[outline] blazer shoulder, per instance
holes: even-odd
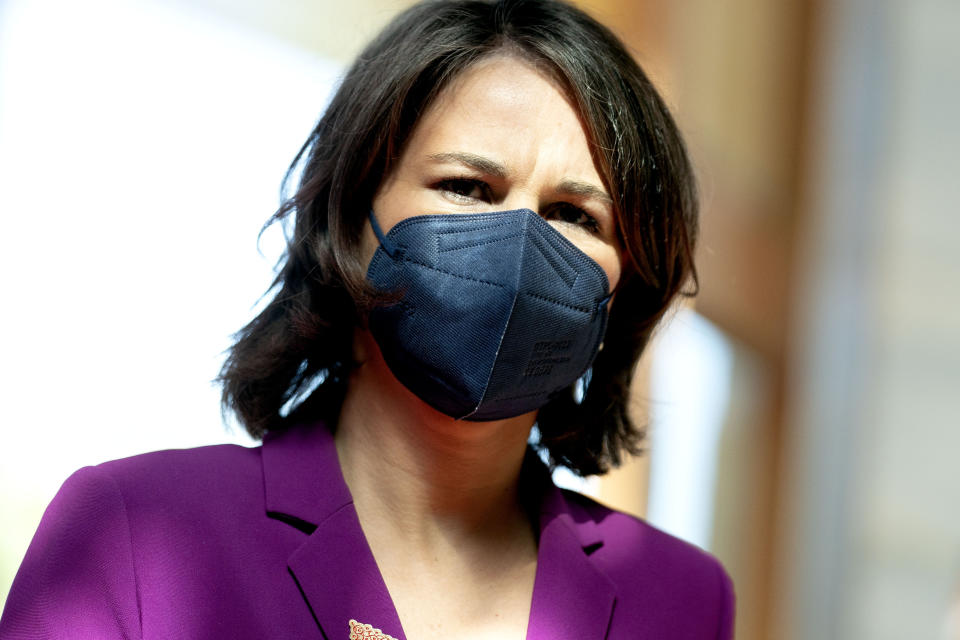
[[[127,509],[117,484],[106,474],[94,467],[85,467],[72,474],[64,483],[46,511],[11,587],[0,623],[0,638],[48,637],[140,637],[139,608]]]
[[[260,448],[249,448],[236,445],[213,445],[189,449],[175,449],[152,452],[106,462],[83,471],[83,475],[100,477],[101,482],[108,480],[122,499],[135,537],[162,522],[166,533],[190,526],[203,528],[208,533],[224,530],[228,523],[243,519],[251,522],[265,512],[262,468]],[[143,536],[153,541],[156,536]]]
[[[164,487],[178,491],[189,485],[195,491],[252,480],[259,483],[262,476],[259,447],[250,448],[231,444],[224,444],[185,449],[170,449],[136,455],[99,464],[93,468],[112,479],[126,495],[137,492],[138,488],[145,487],[153,491],[163,491]]]
[[[161,451],[133,456],[79,469],[66,480],[46,510],[13,583],[0,622],[0,637],[140,637],[140,563],[147,557],[155,565],[177,568],[174,550],[183,557],[200,558],[203,544],[225,549],[225,545],[212,542],[228,540],[238,522],[253,522],[262,509],[262,475],[259,450],[232,445],[218,445],[191,449]]]
[[[570,510],[571,514],[578,526],[595,527],[598,535],[603,541],[603,545],[618,550],[632,549],[658,555],[666,562],[688,569],[700,566],[711,565],[722,568],[719,562],[712,555],[696,546],[661,530],[638,517],[609,507],[585,495],[569,490],[562,490]],[[635,560],[640,560],[644,554],[640,554]]]
[[[572,516],[578,527],[595,530],[593,536],[602,542],[590,556],[616,584],[619,594],[643,603],[646,611],[651,605],[677,611],[699,611],[716,623],[717,639],[732,638],[735,603],[733,583],[721,563],[712,555],[696,546],[658,529],[640,518],[608,507],[586,496],[572,491],[563,490]]]

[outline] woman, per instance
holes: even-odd
[[[691,171],[675,123],[640,69],[608,31],[572,7],[549,0],[459,0],[419,4],[400,15],[359,57],[291,169],[303,168],[298,188],[274,218],[293,220],[292,235],[270,305],[240,333],[223,369],[224,403],[264,445],[253,450],[230,446],[152,453],[81,470],[69,479],[46,513],[6,603],[0,637],[66,637],[587,638],[730,638],[732,633],[732,586],[711,557],[636,520],[556,487],[526,441],[536,422],[539,450],[582,475],[603,472],[636,447],[641,435],[626,414],[626,397],[633,365],[664,310],[692,277],[697,204]]]

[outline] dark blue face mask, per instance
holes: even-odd
[[[380,243],[369,266],[367,278],[378,290],[399,293],[399,302],[373,309],[368,319],[370,329],[390,370],[403,385],[438,411],[457,419],[492,420],[516,416],[540,408],[555,394],[567,388],[588,370],[602,341],[607,322],[608,280],[602,268],[534,212],[526,210],[476,214],[423,215],[402,220],[384,235],[371,211],[370,220]]]

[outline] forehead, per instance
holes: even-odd
[[[467,146],[471,152],[498,156],[506,154],[519,166],[532,165],[543,160],[544,153],[562,148],[564,153],[549,156],[558,171],[572,171],[578,174],[589,173],[594,180],[599,180],[590,143],[579,114],[561,84],[541,66],[510,53],[497,53],[481,59],[453,78],[431,103],[420,118],[405,146],[414,152],[422,146]]]

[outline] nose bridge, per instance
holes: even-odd
[[[505,210],[509,210],[528,209],[539,214],[540,204],[540,200],[538,194],[528,189],[515,189],[505,198],[501,206]]]
[[[540,215],[542,207],[551,200],[556,186],[568,172],[564,163],[558,162],[552,149],[538,149],[522,160],[516,159],[511,165],[514,169],[510,186],[501,205],[504,210],[528,209]]]

